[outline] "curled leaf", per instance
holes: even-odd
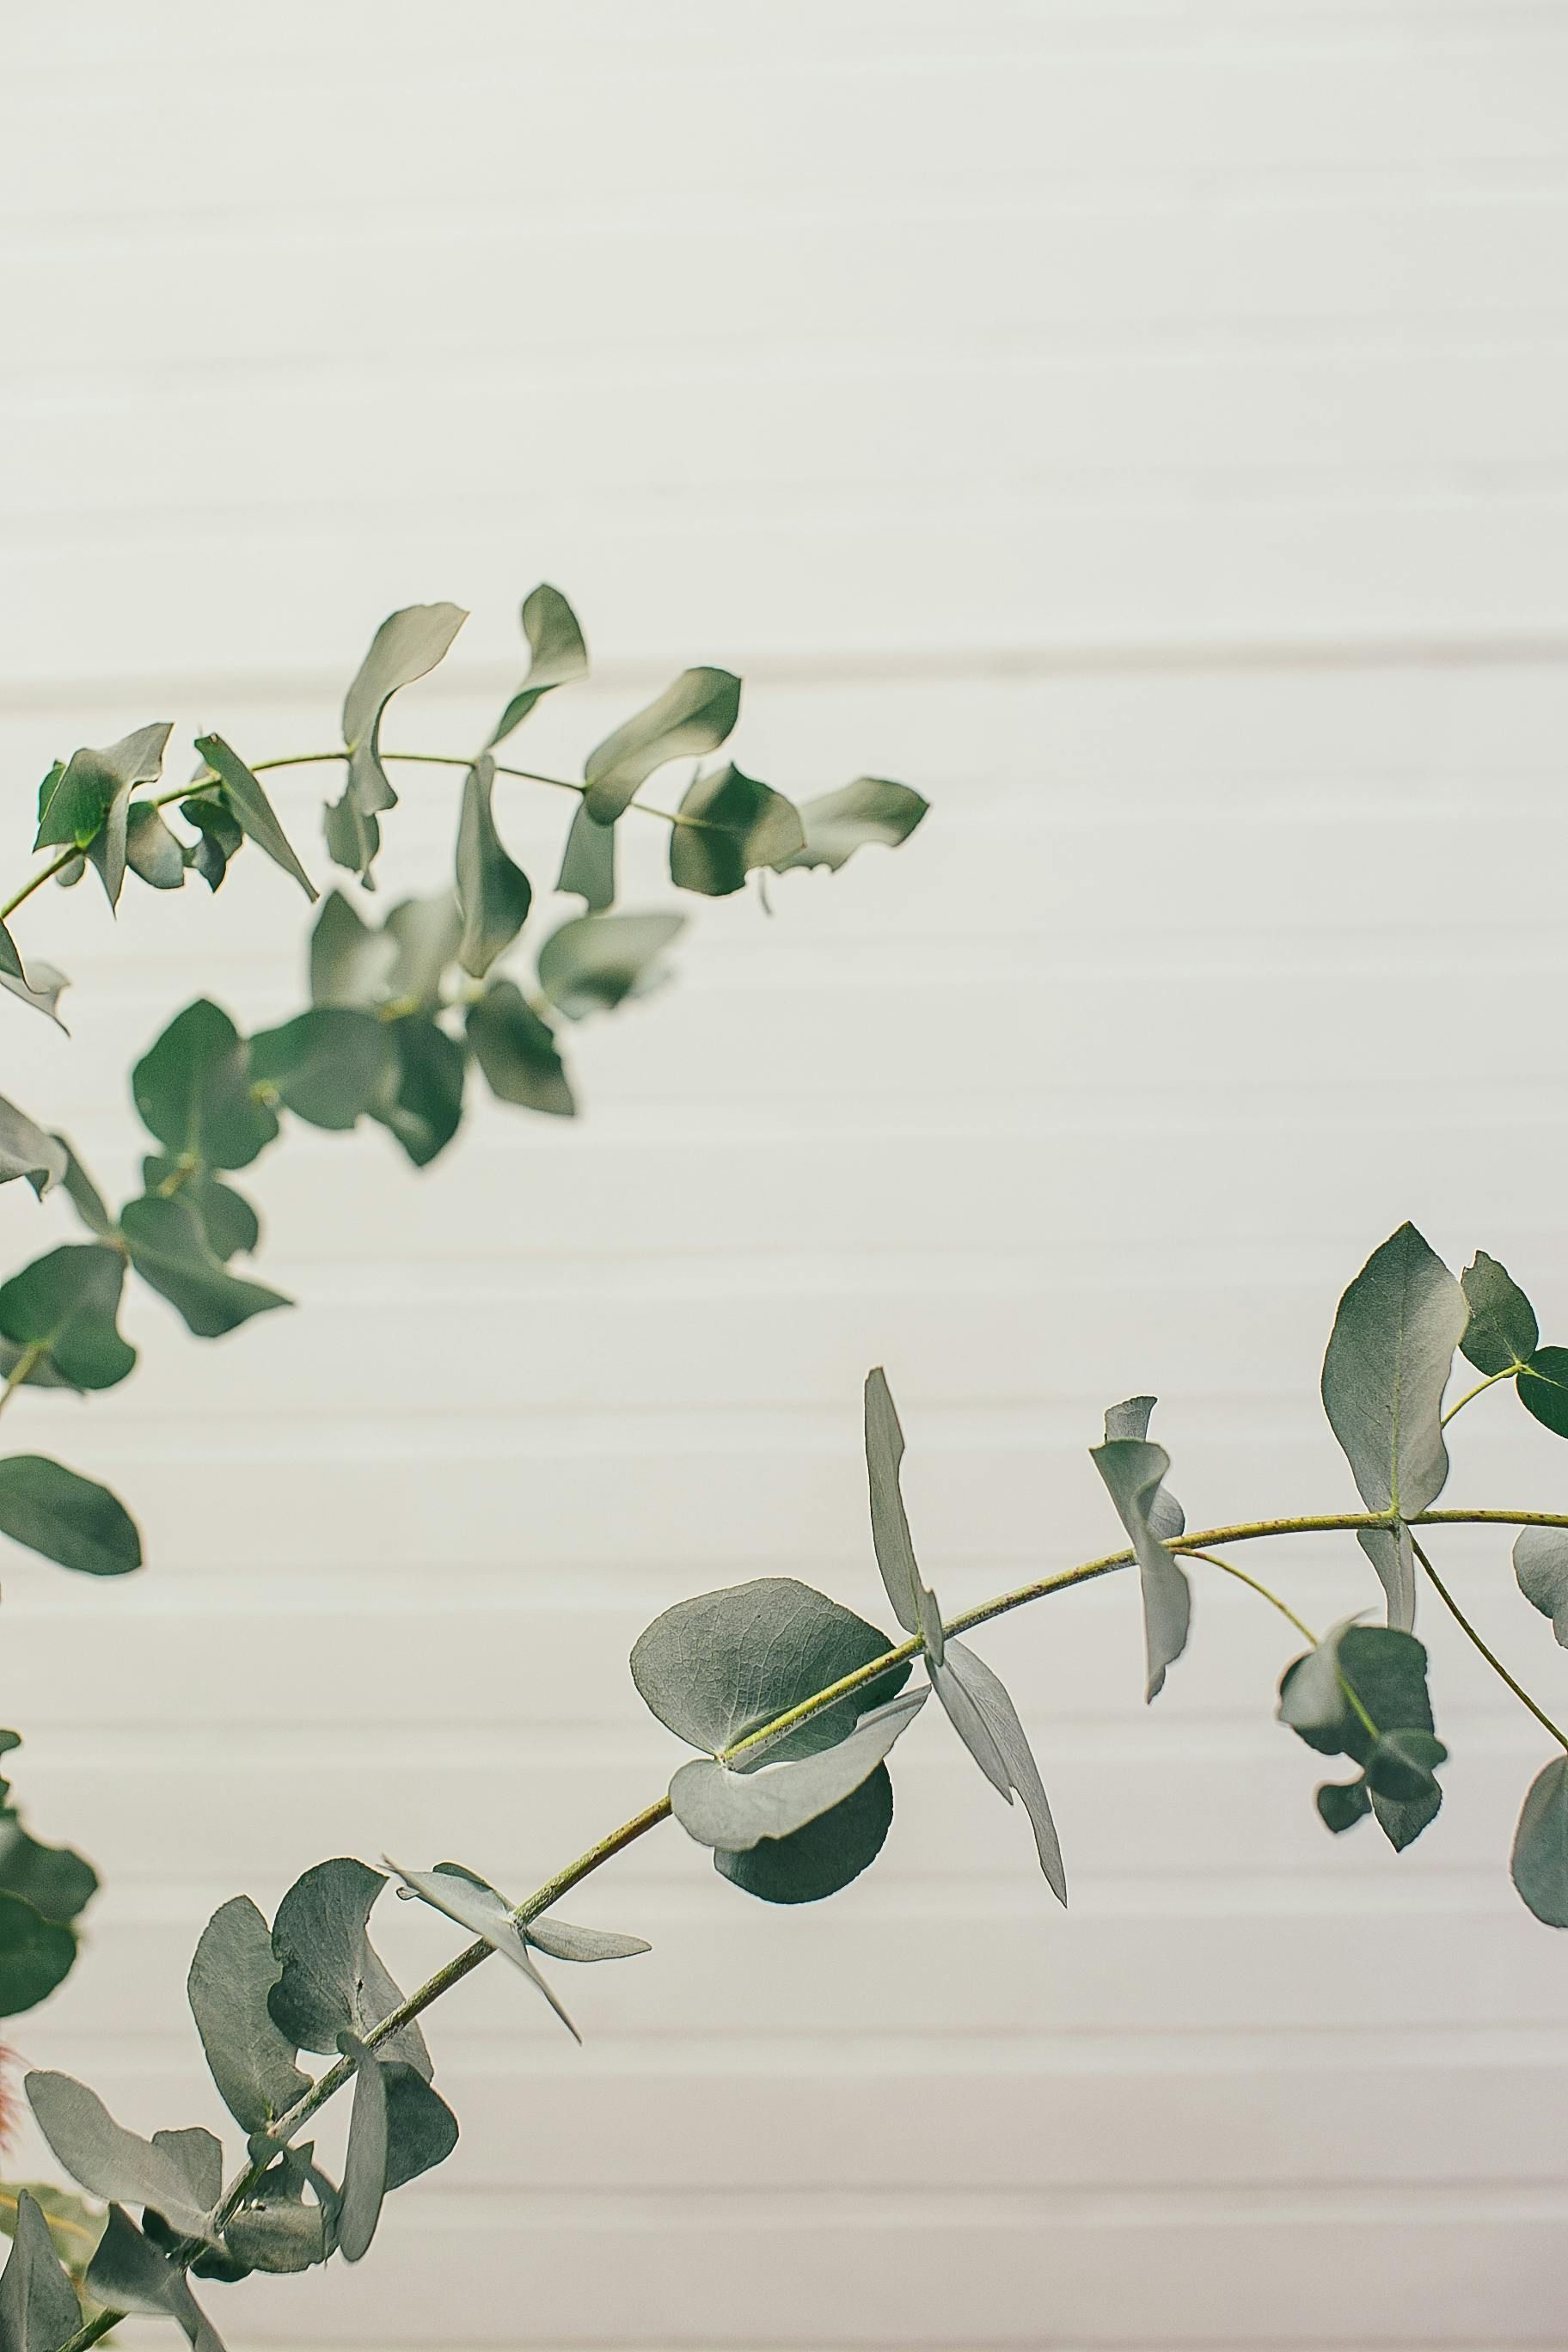
[[[596,748],[586,761],[584,807],[596,822],[608,824],[622,814],[647,777],[672,759],[706,754],[720,748],[733,729],[739,711],[741,680],[721,668],[698,667],[686,670],[654,702],[625,722]]]
[[[905,1694],[861,1717],[854,1730],[835,1746],[789,1762],[763,1763],[755,1770],[736,1769],[712,1759],[698,1759],[677,1770],[668,1792],[676,1817],[697,1843],[732,1853],[754,1847],[760,1840],[786,1838],[844,1801],[879,1768],[929,1696],[922,1690]]]
[[[798,804],[798,814],[805,834],[802,845],[773,861],[775,872],[822,866],[837,872],[860,847],[875,845],[896,847],[908,839],[924,818],[929,805],[922,796],[907,786],[882,779],[862,776],[839,790]]]
[[[523,684],[509,702],[489,739],[489,749],[499,744],[525,719],[543,695],[588,673],[588,652],[576,616],[564,596],[550,583],[540,583],[523,602],[521,611],[521,626],[531,649],[531,665]]]

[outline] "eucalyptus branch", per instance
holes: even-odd
[[[1568,1737],[1546,1713],[1496,1655],[1459,1605],[1421,1544],[1412,1538],[1413,1552],[1439,1599],[1475,1649],[1512,1694],[1564,1750],[1568,1752]],[[1557,1524],[1553,1522],[1532,1521],[1529,1524]]]

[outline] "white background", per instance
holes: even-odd
[[[1568,729],[1568,10],[1550,0],[862,0],[142,5],[7,11],[0,130],[6,877],[26,872],[30,798],[47,759],[163,717],[261,756],[331,744],[342,688],[384,613],[427,598],[475,609],[447,670],[395,710],[389,742],[467,750],[521,671],[516,601],[550,577],[583,614],[597,678],[531,719],[519,752],[569,762],[688,661],[744,671],[743,764],[798,794],[869,770],[917,784],[935,809],[910,847],[696,913],[668,994],[580,1037],[577,1127],[490,1112],[423,1178],[382,1137],[300,1134],[256,1171],[268,1273],[301,1303],[209,1348],[139,1297],[137,1379],[90,1405],[21,1399],[6,1432],[110,1477],[145,1524],[146,1573],[108,1588],[6,1558],[3,1693],[32,1817],[102,1864],[89,1954],[59,2000],[9,2030],[26,2055],[79,2071],[138,2128],[218,2119],[182,2000],[185,1958],[211,1908],[337,1852],[458,1856],[521,1892],[657,1790],[675,1758],[625,1675],[634,1633],[677,1597],[753,1573],[798,1572],[877,1613],[858,1446],[861,1375],[885,1360],[911,1438],[908,1486],[924,1566],[950,1611],[1114,1539],[1087,1451],[1107,1401],[1151,1388],[1193,1523],[1352,1503],[1315,1393],[1337,1291],[1405,1214],[1458,1265],[1479,1243],[1511,1264],[1568,1339],[1563,773]],[[498,1967],[442,2005],[430,2035],[464,2137],[440,2174],[398,2196],[363,2268],[209,2294],[237,2347],[1524,2347],[1566,2336],[1568,1950],[1512,1898],[1504,1857],[1521,1790],[1551,1745],[1426,1611],[1450,1794],[1440,1824],[1407,1856],[1316,1823],[1316,1761],[1270,1719],[1289,1629],[1202,1570],[1193,1649],[1145,1713],[1136,1594],[1121,1578],[1006,1622],[980,1644],[1017,1689],[1054,1794],[1075,1896],[1064,1919],[1033,1872],[1028,1840],[931,1715],[900,1751],[899,1814],[880,1867],[818,1911],[764,1911],[668,1828],[575,1897],[569,1914],[648,1935],[651,1958],[572,1978],[584,2053]],[[221,894],[41,897],[17,929],[73,972],[71,1041],[12,1011],[3,1086],[130,1188],[129,1061],[198,988],[256,1024],[300,1001],[303,902],[254,852]],[[1568,1454],[1501,1396],[1460,1423],[1451,1501],[1564,1504]],[[1442,1546],[1463,1593],[1559,1709],[1568,1674],[1492,1538]],[[1376,1597],[1348,1538],[1247,1555],[1319,1622]],[[428,888],[450,855],[456,781],[411,770],[384,878]],[[558,851],[560,801],[507,786],[501,822],[542,882]],[[68,1230],[16,1185],[0,1199],[8,1265]],[[439,1922],[396,1913],[384,1940],[409,1970],[451,1948]],[[316,771],[279,793],[319,872]],[[630,898],[667,898],[648,823]]]

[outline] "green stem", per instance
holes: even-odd
[[[1511,1378],[1524,1367],[1516,1363],[1504,1370],[1484,1378],[1456,1401],[1441,1416],[1441,1426],[1445,1427],[1468,1404],[1498,1382]]]
[[[40,870],[0,908],[0,923],[5,922],[44,884],[85,853],[73,845],[63,849],[52,862]]]
[[[539,1916],[577,1884],[671,1816],[670,1801],[666,1793],[608,1833],[511,1909],[511,1917],[521,1925]],[[924,1644],[917,1635],[877,1657],[719,1752],[725,1763],[781,1739],[788,1731],[918,1654]],[[1173,1540],[1165,1547],[1174,1555],[1207,1558],[1213,1547],[1280,1536],[1388,1527],[1391,1515],[1362,1512],[1283,1517],[1200,1530]],[[946,1634],[961,1634],[1040,1598],[1094,1580],[1132,1563],[1133,1551],[1124,1548],[1016,1589],[944,1622]],[[479,1939],[456,1955],[361,2037],[369,2049],[382,2045],[490,1957],[494,1948]],[[351,2062],[340,2057],[270,2128],[268,2137],[276,2146],[287,2143],[353,2074]],[[1490,1524],[1546,1526],[1568,1529],[1568,1514],[1452,1509],[1418,1514],[1405,1524]],[[231,2219],[261,2176],[263,2167],[253,2162],[244,2167],[213,2213],[215,2231]],[[126,2315],[111,2309],[83,2325],[58,2352],[86,2352]],[[1491,1664],[1566,1748],[1568,1743],[1472,1634]],[[1255,1584],[1310,1640],[1311,1634],[1275,1596]],[[202,2251],[199,2243],[188,2241],[180,2252],[185,2266]],[[1449,1606],[1454,1607],[1418,1547],[1417,1555]]]
[[[1193,1549],[1185,1556],[1205,1561],[1247,1587],[1266,1601],[1290,1622],[1314,1648],[1318,1645],[1318,1637],[1279,1595],[1243,1570],[1206,1550]]]
[[[25,1382],[47,1351],[46,1343],[35,1342],[24,1347],[0,1389],[0,1412],[4,1411],[16,1390]]]
[[[1421,1545],[1412,1538],[1412,1550],[1439,1597],[1472,1644],[1517,1698],[1564,1750],[1568,1752],[1568,1737],[1521,1686],[1491,1649],[1458,1605]]]

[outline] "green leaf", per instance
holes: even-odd
[[[343,2032],[363,2035],[401,2003],[404,1996],[368,1939],[367,1926],[371,1909],[386,1882],[384,1875],[353,1859],[341,1856],[307,1870],[283,1897],[272,1927],[272,1943],[281,1973],[268,2000],[275,2023],[296,2049],[334,2053]],[[405,2061],[427,2079],[433,2070],[419,2026],[412,2021],[379,2047],[386,2057]]]
[[[456,856],[457,894],[464,920],[458,958],[469,975],[481,978],[522,929],[531,903],[532,891],[528,877],[502,848],[493,815],[494,763],[488,753],[479,756],[464,782]]]
[[[1510,1866],[1514,1885],[1529,1909],[1547,1926],[1568,1927],[1568,1755],[1557,1755],[1539,1772],[1527,1792],[1515,1833]]]
[[[14,979],[26,982],[26,973],[13,937],[4,922],[0,920],[0,971]]]
[[[105,749],[79,749],[57,777],[40,811],[35,848],[74,845],[84,850],[103,836],[98,864],[111,907],[118,906],[126,863],[127,824],[131,795],[137,783],[154,781],[161,773],[163,752],[173,722],[142,728]]]
[[[707,667],[688,668],[655,701],[615,730],[593,751],[586,763],[584,805],[596,822],[608,824],[620,815],[650,774],[672,759],[706,754],[720,748],[733,729],[739,712],[741,680],[726,671]]]
[[[66,1026],[57,1012],[59,996],[69,983],[68,977],[56,967],[39,959],[30,961],[26,979],[19,978],[6,971],[0,970],[0,987],[50,1020],[64,1031]]]
[[[868,1470],[873,1544],[882,1580],[898,1622],[908,1633],[922,1636],[928,1657],[940,1664],[943,1653],[942,1622],[936,1598],[921,1579],[901,1494],[900,1473],[905,1441],[883,1370],[876,1368],[868,1375],[864,1391],[864,1443]]]
[[[1357,1541],[1372,1563],[1385,1594],[1387,1625],[1408,1633],[1415,1622],[1416,1573],[1412,1538],[1408,1527],[1402,1522],[1395,1530],[1363,1528],[1357,1531]]]
[[[1163,1487],[1171,1465],[1166,1451],[1144,1435],[1155,1399],[1139,1396],[1110,1409],[1105,1417],[1106,1441],[1090,1452],[1131,1543],[1140,1571],[1146,1644],[1146,1703],[1161,1692],[1169,1665],[1184,1653],[1190,1632],[1191,1591],[1187,1578],[1165,1546],[1184,1530],[1184,1517],[1178,1503]]]
[[[722,1589],[678,1604],[659,1616],[637,1639],[629,1662],[636,1687],[652,1712],[687,1744],[714,1754],[887,1653],[889,1643],[878,1629],[795,1578],[766,1578]],[[849,1734],[860,1714],[887,1704],[909,1678],[909,1661],[900,1659],[883,1675],[803,1723],[754,1756],[756,1763],[807,1755],[836,1746]]]
[[[467,1039],[492,1093],[499,1099],[556,1116],[574,1117],[576,1107],[551,1027],[528,1005],[515,983],[503,980],[490,982],[482,997],[468,1008],[466,1018]]]
[[[394,907],[385,917],[384,930],[394,942],[395,951],[390,972],[391,997],[427,1010],[439,1009],[442,978],[456,959],[462,932],[462,919],[456,894],[448,889],[426,898],[407,899]]]
[[[298,2154],[292,2148],[284,2150],[281,2160],[263,2176],[256,2195],[246,2201],[224,2230],[225,2245],[246,2272],[254,2270],[274,2274],[296,2274],[326,2261],[331,2252],[328,2211],[321,2202],[306,2203],[301,2193],[305,2173],[288,2162]]]
[[[556,887],[560,892],[581,895],[589,912],[601,912],[612,906],[616,898],[616,836],[614,824],[600,824],[589,814],[585,803],[580,803],[569,829]]]
[[[58,2256],[73,2281],[82,2277],[103,2232],[106,2216],[85,2198],[50,2184],[34,2181],[19,2183],[0,2183],[0,2234],[15,2238],[21,2198],[26,2196],[39,2208]]]
[[[231,2114],[247,2132],[261,2131],[293,2105],[310,2088],[310,2078],[295,2063],[295,2047],[279,2029],[268,2006],[268,1997],[283,1973],[265,1919],[254,1902],[242,1895],[225,1904],[213,1915],[197,1945],[186,1980],[189,2001],[214,2082]]]
[[[224,803],[239,826],[277,866],[297,881],[312,904],[320,895],[284,833],[267,793],[255,774],[219,735],[210,734],[196,738],[195,749],[221,784]]]
[[[558,1918],[542,1917],[530,1922],[526,1930],[528,1942],[549,1956],[565,1962],[590,1964],[640,1955],[652,1948],[646,1940],[619,1933],[574,1926]]]
[[[36,2121],[58,2159],[83,2189],[106,2200],[154,2207],[171,2226],[196,2238],[208,2237],[210,2210],[221,2190],[222,2150],[211,2134],[202,2130],[160,2133],[151,2142],[117,2124],[90,2088],[62,2073],[33,2071],[24,2084]]]
[[[81,2326],[82,2315],[77,2293],[57,2253],[45,2216],[34,2198],[24,2190],[18,2197],[11,2252],[0,2280],[0,2342],[7,2352],[58,2352]]]
[[[1315,1803],[1321,1818],[1333,1834],[1342,1834],[1367,1816],[1372,1807],[1372,1796],[1363,1778],[1349,1783],[1324,1782],[1315,1791]]]
[[[1472,1263],[1459,1276],[1470,1318],[1459,1343],[1465,1358],[1489,1378],[1515,1370],[1529,1360],[1540,1341],[1538,1325],[1531,1304],[1502,1265],[1484,1252],[1478,1251]]]
[[[77,1938],[69,1926],[45,1918],[33,1906],[14,1894],[0,1894],[0,2016],[16,2015],[36,2006],[56,1990],[71,1969],[77,1956]]]
[[[202,1171],[192,1175],[178,1162],[163,1155],[147,1155],[142,1161],[143,1186],[150,1194],[178,1180],[177,1190],[196,1212],[213,1255],[225,1264],[236,1255],[254,1253],[260,1239],[260,1221],[252,1204],[237,1191]]]
[[[250,1069],[253,1082],[269,1087],[288,1108],[314,1126],[337,1130],[352,1128],[395,1082],[396,1054],[386,1024],[372,1013],[349,1008],[315,1006],[278,1027],[257,1034],[250,1039]]]
[[[732,1853],[752,1849],[761,1839],[784,1840],[844,1801],[879,1768],[929,1696],[924,1690],[905,1694],[861,1717],[855,1729],[835,1746],[793,1761],[764,1763],[755,1771],[732,1769],[710,1758],[698,1759],[676,1770],[668,1792],[675,1816],[697,1843]]]
[[[1344,1621],[1333,1626],[1314,1649],[1288,1667],[1280,1684],[1279,1717],[1320,1754],[1344,1754],[1363,1767],[1363,1781],[1318,1791],[1318,1808],[1327,1825],[1338,1834],[1372,1809],[1396,1850],[1410,1843],[1435,1816],[1443,1800],[1432,1769],[1447,1753],[1434,1738],[1425,1647],[1408,1632]]]
[[[221,2340],[195,2301],[179,2266],[132,2222],[121,2206],[111,2205],[104,2233],[87,2274],[86,2292],[104,2307],[175,2319],[195,2352],[225,2352]]]
[[[193,1334],[206,1338],[221,1337],[258,1314],[293,1304],[288,1297],[267,1286],[233,1275],[213,1254],[198,1211],[181,1195],[165,1198],[147,1194],[126,1204],[120,1222],[135,1271],[174,1307]]]
[[[395,1056],[395,1084],[384,1090],[373,1113],[393,1133],[415,1166],[425,1167],[451,1141],[461,1123],[467,1060],[462,1047],[432,1019],[409,1014],[390,1024],[389,1031]]]
[[[801,803],[797,812],[804,830],[804,845],[774,861],[774,871],[825,866],[837,873],[861,846],[879,845],[896,848],[910,836],[926,814],[929,803],[907,785],[863,775],[839,790]]]
[[[660,959],[685,924],[681,916],[605,914],[570,919],[544,942],[538,958],[538,979],[542,992],[568,1018],[578,1019],[595,1012],[613,1009],[630,997],[647,992],[668,975]]]
[[[59,1180],[63,1190],[85,1227],[99,1237],[105,1237],[114,1231],[114,1221],[97,1186],[83,1166],[67,1138],[59,1133],[52,1139],[63,1152],[65,1164]]]
[[[715,1851],[714,1864],[721,1874],[753,1896],[780,1905],[819,1901],[844,1888],[873,1862],[886,1838],[893,1812],[892,1785],[886,1766],[879,1766],[847,1800],[785,1839],[763,1841],[742,1852]]]
[[[1366,1762],[1365,1778],[1374,1800],[1381,1796],[1405,1805],[1428,1799],[1436,1785],[1436,1768],[1447,1759],[1447,1748],[1430,1732],[1414,1729],[1394,1731],[1382,1736],[1373,1746]]]
[[[521,625],[532,655],[525,682],[508,704],[489,741],[491,749],[511,733],[545,693],[587,674],[589,664],[586,646],[574,614],[564,596],[551,584],[542,583],[523,602],[521,614]]]
[[[747,874],[755,867],[773,866],[798,851],[805,841],[799,814],[784,795],[746,775],[731,761],[710,774],[695,778],[679,802],[678,814],[684,821],[670,827],[669,872],[675,885],[704,895],[727,896],[742,887]]]
[[[198,839],[181,853],[214,893],[221,886],[229,862],[243,845],[245,832],[226,805],[220,791],[213,790],[180,802],[180,814],[197,830]]]
[[[0,1533],[70,1570],[95,1575],[120,1575],[142,1566],[141,1538],[135,1525],[118,1499],[105,1487],[46,1457],[26,1454],[0,1459]]]
[[[9,1782],[0,1778],[0,1891],[20,1898],[44,1919],[66,1927],[77,1918],[98,1888],[98,1875],[85,1858],[69,1848],[41,1843],[27,1832],[12,1801]],[[8,1753],[20,1745],[19,1734],[0,1731],[0,1753]]]
[[[487,1882],[461,1865],[449,1863],[437,1864],[430,1872],[408,1871],[388,1860],[403,1885],[399,1891],[426,1902],[457,1922],[503,1957],[535,1987],[579,2043],[582,2036],[550,1985],[528,1956],[528,1933],[512,1918],[504,1898]]]
[[[1055,1895],[1066,1907],[1067,1889],[1060,1847],[1043,1782],[1011,1696],[987,1664],[956,1638],[946,1641],[942,1664],[929,1665],[931,1678],[945,1711],[984,1775],[1010,1804],[1016,1791],[1022,1799],[1031,1822],[1041,1869]]]
[[[59,1139],[45,1132],[31,1118],[5,1098],[0,1097],[0,1184],[25,1177],[40,1200],[54,1183],[65,1181],[68,1166],[68,1152]]]
[[[405,2063],[383,2062],[382,2074],[387,2098],[388,2143],[385,2189],[388,2194],[444,2161],[456,2146],[459,2129],[453,2112],[417,2071]]]
[[[340,2035],[340,2047],[354,2066],[354,2086],[342,2196],[337,2220],[339,2249],[347,2263],[362,2260],[374,2236],[385,2189],[388,2147],[387,2101],[383,2072],[374,2053],[351,2032]]]
[[[350,751],[343,798],[328,812],[328,844],[332,859],[366,877],[380,840],[375,813],[396,806],[397,798],[379,755],[379,730],[387,703],[394,692],[427,674],[445,656],[468,614],[448,603],[399,609],[381,625],[345,698],[342,717],[344,740]]]
[[[118,1333],[117,1319],[125,1273],[124,1255],[103,1243],[64,1244],[33,1262],[0,1286],[0,1331],[19,1349],[41,1350],[40,1364],[65,1384],[82,1391],[110,1389],[129,1375],[137,1361],[136,1350]]]
[[[1521,1370],[1515,1383],[1521,1401],[1533,1417],[1555,1434],[1568,1437],[1568,1349],[1546,1347],[1536,1349],[1529,1365]]]
[[[1372,1255],[1341,1299],[1321,1373],[1324,1408],[1368,1509],[1411,1517],[1432,1506],[1446,1481],[1449,1464],[1440,1425],[1442,1396],[1469,1312],[1462,1288],[1412,1224],[1406,1223]]]
[[[185,858],[181,845],[158,811],[149,802],[131,805],[127,812],[123,853],[126,866],[149,886],[163,891],[183,888],[185,874]],[[89,853],[97,864],[105,846],[106,836],[100,835]]]
[[[1568,1647],[1568,1531],[1548,1528],[1525,1528],[1513,1546],[1512,1561],[1517,1582],[1526,1600],[1552,1622],[1558,1645]]]
[[[272,1111],[253,1097],[247,1049],[228,1016],[208,1000],[196,1000],[173,1020],[132,1072],[132,1088],[137,1110],[152,1134],[174,1155],[210,1168],[237,1169],[249,1164],[278,1136],[278,1122]]]
[[[327,895],[311,932],[310,975],[311,1001],[315,1006],[368,1009],[393,995],[392,973],[398,958],[398,944],[389,930],[366,926],[351,902],[337,889]]]

